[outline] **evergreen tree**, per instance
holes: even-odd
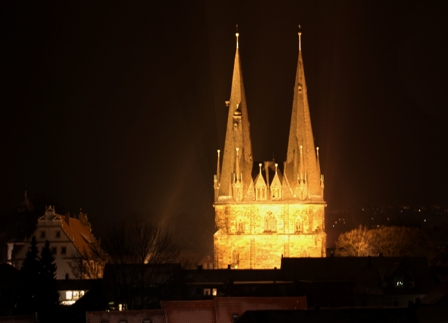
[[[49,322],[53,318],[55,318],[58,307],[59,299],[59,295],[57,291],[56,280],[56,272],[57,268],[55,264],[55,259],[50,248],[50,242],[47,240],[44,247],[41,252],[40,259],[40,283],[41,285],[39,289],[38,302],[39,319],[42,321]]]
[[[38,251],[36,237],[32,236],[31,244],[21,268],[19,276],[20,277],[19,284],[19,290],[17,304],[17,309],[20,314],[33,314],[37,309],[37,301],[40,284],[40,278],[41,264],[38,258]]]

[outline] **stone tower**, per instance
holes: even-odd
[[[299,47],[297,68],[294,89],[294,95],[286,161],[282,165],[269,161],[253,164],[249,121],[239,54],[238,33],[236,35],[236,50],[230,99],[226,103],[229,109],[225,141],[221,167],[221,154],[218,149],[217,172],[214,179],[215,203],[214,201],[216,232],[214,236],[214,246],[215,268],[224,268],[257,269],[280,268],[281,257],[325,257],[326,238],[324,209],[326,204],[323,198],[324,183],[319,164],[319,149],[315,148],[310,116],[301,47],[301,34],[299,31]]]

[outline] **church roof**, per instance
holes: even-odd
[[[252,182],[251,172],[252,168],[252,151],[249,127],[249,120],[242,72],[239,51],[239,33],[236,33],[236,48],[232,80],[230,100],[227,102],[229,111],[228,116],[221,174],[219,177],[220,183],[219,196],[227,196],[231,195],[232,174],[236,173],[236,149],[238,148],[240,152],[240,163],[239,161],[240,174],[236,174],[239,177],[242,173],[243,189],[243,195],[245,195]]]
[[[308,195],[317,196],[322,196],[320,181],[320,171],[317,160],[312,129],[311,122],[305,77],[303,60],[301,46],[301,32],[299,32],[299,46],[297,67],[294,88],[294,95],[288,144],[285,174],[291,186],[296,184],[297,178],[306,179],[307,183]]]
[[[30,212],[34,211],[34,207],[32,203],[29,200],[27,196],[27,191],[25,191],[24,196],[24,198],[20,204],[18,205],[17,210],[20,213],[26,212]]]

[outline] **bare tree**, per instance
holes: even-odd
[[[107,255],[108,262],[105,272],[105,278],[113,279],[115,288],[114,294],[117,295],[119,302],[126,303],[129,309],[148,308],[155,300],[151,293],[151,287],[166,283],[173,278],[174,264],[178,261],[179,249],[174,243],[169,231],[158,223],[138,219],[115,225],[105,237],[102,244],[102,248]]]
[[[389,227],[383,227],[370,230],[371,236],[371,243],[374,254],[380,254],[384,256],[418,256],[427,255],[429,247],[429,238],[423,230],[416,228],[393,226]]]
[[[79,260],[76,264],[75,262],[76,269],[79,273],[81,278],[88,279],[96,279],[103,278],[103,273],[105,265],[109,259],[106,253],[101,247],[97,241],[88,243],[88,247],[80,252],[80,256],[76,255]]]
[[[358,257],[371,255],[370,254],[372,250],[371,241],[371,235],[368,229],[363,226],[359,226],[359,228],[340,234],[336,243],[336,256],[353,256]]]
[[[430,247],[429,242],[429,238],[423,230],[417,228],[401,227],[396,226],[388,227],[383,227],[369,230],[365,227],[361,226],[359,228],[341,234],[336,242],[336,255],[341,256],[354,256],[358,257],[372,255],[380,255],[392,257],[405,256],[427,256]]]

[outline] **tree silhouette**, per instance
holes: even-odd
[[[103,240],[102,246],[107,256],[109,278],[112,278],[113,284],[118,292],[118,298],[127,305],[127,309],[142,309],[149,308],[159,300],[148,294],[152,286],[166,283],[172,279],[174,274],[173,268],[179,268],[171,265],[179,261],[179,247],[174,243],[170,232],[159,223],[141,219],[137,219],[127,222],[123,222],[118,225],[113,226]]]
[[[40,287],[38,293],[38,301],[39,319],[42,321],[49,322],[54,317],[58,309],[59,296],[57,291],[56,280],[56,272],[57,268],[55,264],[55,259],[50,248],[50,244],[48,240],[46,240],[44,247],[41,252],[40,259]]]
[[[59,296],[56,287],[56,282],[55,278],[56,270],[55,259],[51,251],[48,239],[39,256],[36,238],[33,235],[30,246],[23,263],[19,275],[19,282],[17,302],[17,314],[31,314],[38,313],[40,322],[51,322],[57,319]]]
[[[38,258],[38,251],[36,238],[33,235],[30,246],[25,259],[22,265],[19,276],[19,281],[17,307],[19,314],[32,314],[37,311],[37,306],[36,299],[37,301],[40,282],[40,278],[41,264]]]

